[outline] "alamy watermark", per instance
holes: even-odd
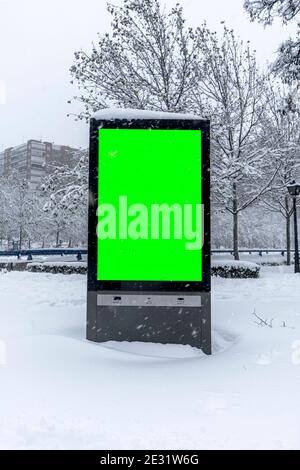
[[[3,366],[7,364],[7,358],[6,347],[6,343],[2,340],[0,340],[0,366]]]
[[[300,363],[300,340],[295,340],[292,344],[292,351],[293,349],[291,356],[291,360],[293,365],[299,365]]]
[[[119,196],[117,205],[107,203],[103,203],[98,206],[97,213],[98,218],[97,231],[97,235],[98,239],[103,240],[112,239],[125,240],[129,239],[134,240],[185,240],[185,249],[189,251],[202,249],[204,241],[204,206],[201,204],[192,204],[188,203],[184,204],[175,203],[170,205],[165,203],[147,205],[140,203],[128,204],[128,200],[127,196]]]
[[[0,105],[5,104],[6,104],[7,98],[7,94],[6,83],[5,81],[0,79]]]

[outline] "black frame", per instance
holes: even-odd
[[[142,292],[210,292],[211,288],[210,275],[210,177],[210,135],[209,131],[210,127],[209,121],[205,120],[175,120],[163,119],[159,120],[147,119],[117,119],[109,120],[92,118],[90,124],[90,149],[89,172],[89,217],[88,224],[89,228],[88,233],[88,291],[118,291],[131,292],[129,291]],[[200,130],[202,134],[202,156],[201,160],[202,164],[202,204],[204,204],[204,215],[205,239],[202,251],[202,266],[203,278],[201,282],[188,281],[97,281],[97,238],[96,234],[97,220],[96,214],[98,198],[98,157],[99,141],[98,137],[100,128],[115,129],[137,129],[188,130]]]

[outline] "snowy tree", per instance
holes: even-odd
[[[88,118],[91,113],[112,103],[121,107],[170,111],[186,111],[189,106],[191,89],[195,86],[194,63],[199,46],[194,33],[192,29],[185,26],[181,7],[177,4],[169,13],[160,4],[160,0],[124,0],[123,6],[119,7],[109,5],[108,10],[112,16],[112,35],[99,36],[97,44],[93,44],[91,52],[79,51],[75,53],[75,63],[71,68],[71,73],[81,92],[75,99],[83,103],[84,109],[80,115],[80,119]]]
[[[286,22],[292,20],[300,11],[300,0],[245,0],[245,8],[250,14],[252,19],[258,19],[265,24],[272,24],[274,16],[279,16]]]
[[[0,242],[1,246],[6,237],[7,241],[8,246],[12,235],[13,225],[14,220],[13,217],[13,204],[12,197],[10,189],[7,178],[2,177],[0,180]]]
[[[286,234],[282,222],[282,215],[276,211],[270,211],[269,208],[261,203],[253,205],[241,212],[239,220],[239,239],[240,247],[244,249],[253,249],[266,248],[282,249],[285,245]],[[212,212],[212,249],[232,249],[232,218],[228,212],[224,210],[221,210]]]
[[[5,187],[6,191],[5,203],[6,203],[6,225],[8,233],[8,238],[14,238],[18,240],[18,248],[23,249],[25,240],[27,240],[30,246],[30,241],[36,238],[42,212],[42,209],[40,199],[37,193],[32,190],[28,181],[20,177],[17,172],[14,172],[8,176]]]
[[[274,18],[278,17],[282,19],[283,23],[287,23],[294,19],[298,18],[300,11],[300,0],[245,0],[245,8],[249,13],[252,20],[257,20],[266,25],[272,24]],[[278,56],[273,66],[273,70],[281,75],[283,79],[289,82],[295,80],[299,80],[300,76],[300,34],[299,23],[298,25],[297,38],[293,39],[290,38],[280,45]]]
[[[275,165],[274,171],[265,178],[268,162],[276,148],[273,139],[267,143],[266,138],[262,133],[261,120],[265,105],[265,93],[266,79],[258,70],[255,55],[250,49],[249,44],[245,45],[242,41],[236,39],[233,32],[225,27],[221,38],[210,31],[205,25],[197,30],[197,35],[201,52],[197,62],[197,86],[193,90],[193,94],[195,110],[211,118],[212,130],[212,187],[214,200],[221,207],[225,208],[233,217],[233,247],[235,259],[239,259],[238,226],[238,218],[240,213],[253,204],[268,191],[275,177],[277,170]]]
[[[220,208],[213,209],[212,210],[211,224],[212,228],[212,245],[213,249],[220,249],[227,248],[232,249],[232,219],[228,211]]]
[[[76,158],[77,162],[75,166],[71,167],[67,165],[56,167],[52,173],[46,177],[41,187],[44,200],[44,211],[48,217],[49,227],[53,226],[56,236],[56,246],[59,246],[60,238],[62,232],[69,233],[69,238],[76,236],[82,239],[86,238],[82,235],[87,232],[87,212],[88,190],[88,155],[86,151],[80,151]]]
[[[271,212],[279,213],[285,219],[286,227],[287,264],[290,264],[291,239],[290,230],[290,223],[293,212],[292,200],[288,194],[287,185],[294,179],[299,180],[300,176],[300,105],[299,98],[294,94],[294,90],[290,87],[270,83],[267,93],[266,107],[264,117],[264,126],[265,134],[272,136],[274,140],[280,139],[280,146],[276,157],[282,161],[272,189],[260,202]]]
[[[177,6],[168,12],[161,5],[159,0],[125,0],[122,7],[108,6],[112,17],[112,34],[101,35],[89,54],[81,50],[75,54],[75,63],[70,70],[74,81],[80,88],[81,94],[75,98],[84,104],[80,119],[88,118],[92,112],[112,104],[122,107],[168,111],[192,111],[212,119],[212,176],[214,200],[217,206],[225,209],[232,216],[234,254],[238,260],[238,222],[240,213],[258,201],[270,188],[278,170],[274,164],[271,173],[269,161],[276,153],[276,143],[270,135],[268,141],[263,132],[261,121],[265,106],[265,94],[266,78],[258,70],[255,55],[249,47],[236,39],[232,31],[225,28],[221,40],[204,25],[194,30],[186,27],[181,6]]]

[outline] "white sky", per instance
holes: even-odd
[[[106,0],[0,0],[0,149],[19,144],[31,138],[47,140],[60,144],[85,147],[88,145],[88,126],[83,123],[76,123],[72,117],[66,117],[67,113],[77,108],[66,103],[76,92],[76,88],[69,83],[70,79],[69,68],[73,62],[73,52],[81,48],[89,50],[92,41],[97,39],[97,32],[103,33],[109,31],[110,17],[106,11]],[[243,9],[244,0],[162,0],[169,7],[179,2],[183,5],[185,17],[191,25],[196,26],[206,20],[210,28],[217,31],[222,28],[221,21],[225,20],[228,27],[232,27],[243,40],[250,40],[261,64],[272,61],[277,48],[281,41],[294,34],[295,26],[282,26],[279,21],[270,27],[264,28],[256,23],[251,24]],[[121,4],[123,0],[111,0],[115,4]]]

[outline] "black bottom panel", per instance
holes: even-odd
[[[87,338],[93,341],[104,342],[112,340],[117,341],[133,341],[150,342],[166,344],[168,343],[190,345],[201,349],[207,354],[211,354],[211,333],[210,310],[210,293],[201,294],[202,303],[201,307],[174,306],[170,307],[166,306],[123,306],[119,305],[107,306],[97,305],[97,293],[91,292],[88,295],[88,313]]]

